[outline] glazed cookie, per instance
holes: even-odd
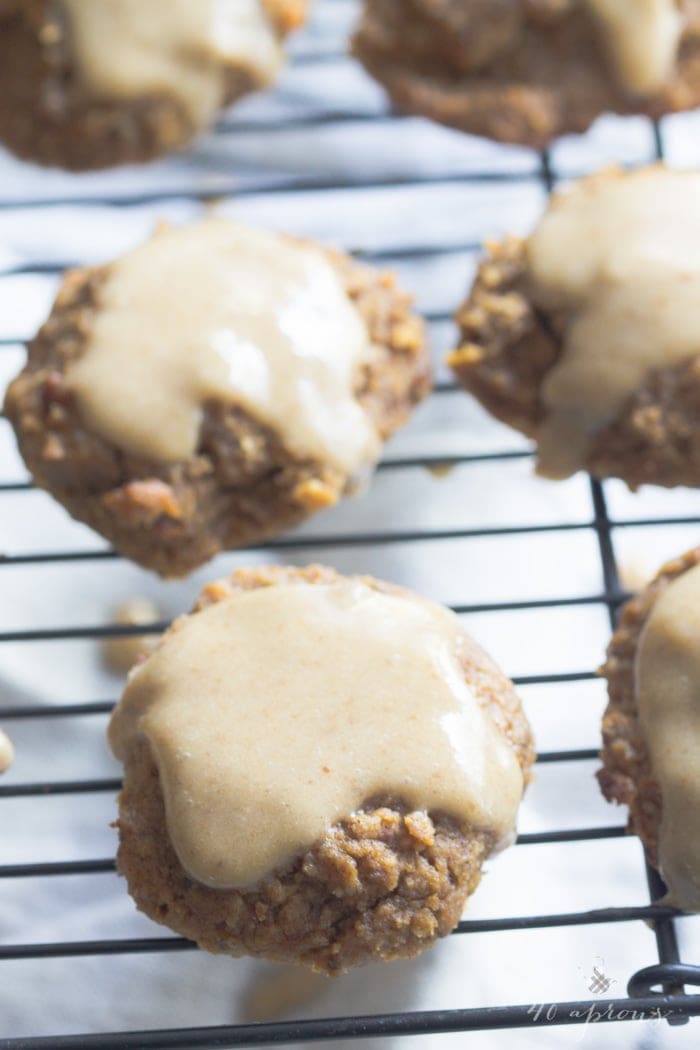
[[[366,577],[345,577],[319,566],[303,570],[269,567],[240,573],[205,588],[191,615],[178,619],[152,655],[133,671],[109,727],[111,747],[126,769],[120,798],[118,866],[139,909],[210,951],[302,963],[331,976],[365,962],[415,956],[454,928],[490,854],[513,840],[518,807],[534,756],[530,729],[512,685],[464,631],[456,615],[413,594]]]
[[[700,7],[696,0],[644,0],[622,4],[617,0],[365,0],[364,14],[354,40],[354,50],[369,72],[383,84],[395,104],[402,110],[414,112],[474,134],[484,135],[501,141],[541,147],[563,133],[584,131],[602,112],[644,113],[652,117],[700,105]]]
[[[182,147],[214,121],[220,110],[244,94],[272,83],[282,62],[282,38],[305,19],[307,0],[189,0],[6,0],[0,6],[0,141],[19,156],[44,164],[79,170],[142,162]]]
[[[462,343],[449,359],[458,379],[494,415],[536,440],[540,475],[564,479],[582,468],[601,478],[619,476],[633,489],[646,482],[664,486],[700,486],[700,257],[697,246],[700,229],[700,175],[656,166],[627,174],[616,171],[585,179],[555,197],[529,240],[513,239],[489,247],[468,300],[457,315]]]
[[[223,218],[209,217],[184,227],[161,229],[150,241],[108,266],[67,274],[49,319],[29,347],[28,365],[8,389],[4,411],[14,425],[22,454],[37,483],[54,494],[74,516],[104,534],[122,554],[166,576],[183,576],[221,550],[265,540],[334,502],[370,473],[386,437],[399,427],[430,387],[430,364],[421,321],[410,313],[410,300],[387,273],[379,273],[321,246],[251,229]]]
[[[650,863],[659,870],[668,887],[668,902],[687,910],[700,911],[700,735],[697,724],[697,695],[700,684],[700,547],[665,566],[645,590],[625,606],[618,629],[612,638],[603,670],[608,682],[609,702],[603,721],[603,767],[597,776],[606,799],[629,806],[629,826],[642,840]]]

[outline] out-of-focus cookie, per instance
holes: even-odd
[[[365,0],[364,13],[353,43],[355,53],[400,109],[421,114],[459,129],[506,142],[541,147],[563,133],[584,131],[602,112],[643,113],[655,118],[665,113],[693,108],[700,104],[700,11],[694,0],[518,0]]]
[[[0,141],[19,156],[42,164],[80,170],[143,162],[182,147],[214,121],[220,110],[246,93],[270,85],[283,61],[282,44],[284,37],[304,20],[307,0],[139,0],[5,0],[0,6]]]

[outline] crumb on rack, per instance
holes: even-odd
[[[3,730],[0,729],[0,774],[6,772],[10,767],[14,760],[14,747],[10,739]]]
[[[104,664],[110,671],[120,674],[127,674],[141,656],[150,654],[157,642],[159,634],[143,634],[106,638],[102,644],[101,654]],[[158,622],[161,617],[159,608],[148,598],[136,597],[121,604],[113,610],[112,624],[128,626],[149,626]]]
[[[455,468],[455,464],[448,461],[446,462],[438,462],[429,464],[427,468],[430,474],[437,479],[442,479],[450,475]]]
[[[328,983],[328,979],[322,975],[302,967],[287,965],[275,965],[256,976],[244,995],[241,1006],[243,1019],[247,1021],[267,1021],[276,1019],[294,1010],[303,1008],[319,996]]]

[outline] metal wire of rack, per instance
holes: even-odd
[[[29,1050],[41,1047],[121,1048],[234,1047],[335,1040],[583,1024],[594,1010],[606,1022],[662,1017],[674,1025],[700,1015],[700,995],[685,994],[685,986],[700,987],[700,966],[681,962],[675,928],[676,911],[655,902],[663,891],[657,874],[647,869],[651,904],[536,915],[466,919],[454,931],[459,935],[645,922],[654,929],[659,961],[630,976],[627,996],[547,1004],[545,1008],[530,1003],[234,1025],[0,1039],[3,1050]],[[475,603],[452,603],[459,614],[504,612],[526,617],[534,611],[596,606],[605,609],[611,628],[625,595],[620,580],[614,541],[615,530],[667,524],[666,516],[624,519],[609,512],[605,484],[589,481],[593,515],[589,520],[522,524],[517,522],[474,528],[397,529],[298,534],[282,537],[266,548],[272,555],[337,548],[377,549],[396,544],[517,537],[580,531],[595,537],[604,585],[599,593]],[[549,191],[556,182],[551,159],[545,152],[533,170],[483,170],[393,178],[351,178],[291,175],[280,181],[251,179],[189,194],[192,200],[280,193],[306,195],[310,207],[316,194],[415,185],[536,182]],[[61,942],[0,944],[0,960],[5,967],[15,961],[192,951],[196,945],[170,935]],[[296,116],[222,120],[218,133],[266,135],[272,131],[303,127],[375,126],[404,119],[398,114],[342,108]],[[531,457],[526,449],[437,454],[394,455],[380,463],[380,474],[400,475],[415,468],[501,464]],[[58,624],[0,631],[0,645],[97,639],[143,633],[143,628],[90,623],[64,626]],[[79,702],[0,704],[0,725],[107,715],[113,700]],[[118,778],[107,777],[0,784],[0,800],[114,793],[119,787]],[[111,856],[90,859],[0,864],[0,880],[96,876],[115,872]],[[78,562],[99,565],[117,558],[113,551],[100,548],[51,549],[0,553],[0,571],[23,565],[63,567],[68,573]],[[408,238],[401,246],[380,246],[356,253],[364,258],[389,262],[478,251],[478,243],[412,244]],[[520,835],[519,845],[593,843],[626,834],[620,824],[537,831]],[[180,190],[133,193],[128,198],[67,195],[65,201],[72,206],[110,204],[127,209],[184,196]],[[320,67],[329,78],[343,54],[337,42],[331,47],[297,47],[293,67]],[[522,675],[514,679],[521,687],[593,681],[594,669]],[[593,748],[542,751],[539,766],[590,761],[597,757]],[[14,267],[5,274],[55,274],[81,259],[48,259]],[[3,202],[0,186],[0,208],[49,208],[64,202],[62,197],[18,196]],[[33,492],[29,480],[0,480],[0,498]],[[432,327],[449,322],[449,313],[435,310],[426,317]],[[441,378],[433,395],[438,398],[455,390],[449,379]],[[672,518],[674,524],[700,525],[700,513]],[[654,153],[664,158],[663,136],[654,126]],[[19,341],[7,332],[0,339],[0,352]]]

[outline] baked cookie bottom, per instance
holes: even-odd
[[[482,864],[495,845],[484,832],[464,828],[445,815],[408,811],[398,799],[371,799],[362,810],[335,825],[312,849],[250,891],[215,890],[193,881],[184,873],[168,837],[158,773],[147,742],[141,737],[126,758],[124,787],[119,798],[119,848],[116,864],[140,910],[211,952],[265,957],[271,960],[302,963],[330,976],[366,962],[415,956],[455,928],[467,899],[480,881]],[[534,754],[529,727],[511,683],[473,642],[464,655],[464,677],[515,750],[527,781]],[[229,579],[206,587],[193,612],[241,591],[261,587],[331,583],[340,578],[333,570],[315,566],[302,570],[271,567],[237,573]],[[379,589],[397,590],[363,576],[363,582]]]

